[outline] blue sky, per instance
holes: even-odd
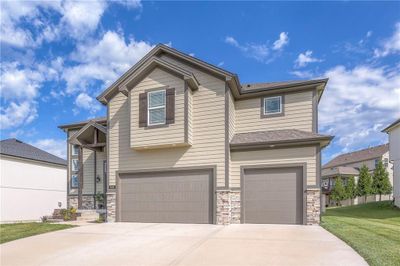
[[[338,154],[387,142],[387,136],[379,131],[400,116],[400,2],[394,2],[204,2],[144,2],[127,0],[109,2],[99,1],[1,2],[1,52],[0,115],[1,139],[15,137],[60,156],[65,157],[65,135],[57,125],[105,115],[105,108],[96,101],[95,97],[158,43],[163,43],[238,74],[242,82],[259,82],[330,77],[329,82],[320,104],[319,126],[320,132],[335,135],[335,141],[323,152],[323,162]]]

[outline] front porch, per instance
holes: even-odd
[[[107,131],[106,126],[94,121],[90,121],[80,129],[70,133],[68,140],[70,165],[68,183],[68,208],[73,207],[77,209],[79,213],[84,213],[84,210],[96,210],[100,213],[105,213],[106,209],[107,163],[106,147]]]

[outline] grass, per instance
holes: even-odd
[[[34,222],[30,223],[22,223],[4,224],[0,224],[0,244],[11,241],[31,236],[45,233],[69,228],[74,227],[73,225],[61,224],[41,223],[37,223]]]
[[[321,225],[326,229],[347,243],[354,249],[371,265],[377,265],[381,266],[388,265],[400,265],[400,209],[395,207],[387,200],[382,202],[376,202],[353,206],[344,207],[328,208],[326,212],[322,217],[322,221]]]

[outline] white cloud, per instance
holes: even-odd
[[[43,74],[38,71],[27,68],[20,67],[16,62],[13,63],[2,63],[1,67],[0,82],[0,94],[3,98],[8,99],[31,99],[37,96],[40,87],[45,78]]]
[[[391,54],[396,54],[400,53],[400,22],[399,22],[395,24],[395,30],[392,36],[389,38],[383,41],[380,48],[374,50],[374,53],[375,57],[383,57],[387,56]]]
[[[62,139],[54,139],[50,138],[48,139],[42,139],[29,143],[32,145],[47,152],[64,159],[66,159],[66,150],[67,144],[66,146],[66,141]]]
[[[380,132],[383,126],[388,124],[400,116],[400,68],[398,67],[392,69],[381,67],[376,67],[364,65],[360,65],[350,69],[343,66],[337,66],[332,68],[325,72],[323,76],[329,77],[329,81],[321,101],[319,108],[319,116],[320,126],[323,131],[337,136],[335,142],[342,148],[342,152],[346,152],[355,148],[360,148],[370,144],[376,144],[381,143],[386,136]]]
[[[51,42],[60,38],[61,36],[69,38],[71,37],[80,40],[84,39],[87,35],[96,31],[103,15],[109,4],[120,4],[130,9],[142,9],[141,1],[135,0],[125,0],[109,2],[102,0],[83,1],[63,0],[55,0],[51,1],[2,1],[2,14],[0,17],[0,40],[2,43],[21,48],[28,47],[35,47],[41,45],[43,41]],[[28,29],[23,23],[29,23],[32,27]]]
[[[37,116],[36,102],[30,101],[24,101],[20,103],[12,102],[5,108],[3,107],[0,108],[0,127],[2,130],[20,126],[22,125],[31,123]]]
[[[283,32],[280,35],[279,39],[274,42],[273,46],[270,46],[268,42],[262,44],[254,43],[250,43],[240,44],[234,37],[230,36],[225,37],[225,43],[233,46],[237,48],[246,56],[254,59],[260,62],[267,63],[271,62],[278,56],[280,51],[282,50],[284,46],[288,44],[289,41],[287,33]],[[279,53],[271,54],[270,50],[274,50]]]
[[[225,42],[237,48],[242,51],[242,53],[246,55],[246,56],[257,60],[258,61],[263,62],[268,59],[269,53],[269,49],[267,45],[265,44],[261,44],[247,43],[243,45],[239,44],[237,40],[230,36],[225,37]]]
[[[123,35],[112,31],[107,31],[101,39],[78,45],[71,58],[79,64],[64,69],[63,77],[67,83],[67,92],[72,93],[78,91],[86,91],[88,87],[97,81],[101,81],[103,84],[108,85],[115,80],[135,63],[151,50],[154,46],[146,42],[132,39],[126,42]]]
[[[314,57],[312,56],[313,52],[314,51],[308,50],[304,53],[300,53],[295,61],[295,66],[298,67],[303,67],[310,63],[319,62],[323,61],[322,60]]]
[[[82,109],[87,110],[92,114],[93,114],[100,110],[101,108],[99,102],[87,94],[83,92],[84,93],[81,93],[76,97],[75,104],[77,107]]]
[[[273,45],[272,49],[275,50],[280,50],[289,43],[289,39],[288,34],[287,32],[281,32],[279,36],[279,39],[274,42]]]
[[[63,5],[63,16],[61,21],[65,24],[69,32],[73,37],[78,39],[82,39],[86,34],[96,30],[100,20],[106,8],[107,4],[105,1],[66,1]]]

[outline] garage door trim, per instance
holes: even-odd
[[[248,165],[244,165],[240,167],[240,189],[241,211],[240,209],[241,216],[241,220],[240,218],[241,223],[245,223],[244,204],[244,195],[245,187],[244,182],[245,174],[245,170],[254,169],[262,169],[285,168],[291,168],[300,167],[302,168],[303,178],[303,224],[306,224],[307,220],[306,217],[307,211],[306,213],[307,208],[306,203],[307,178],[307,164],[305,163],[294,163],[292,164],[268,164]]]
[[[217,210],[216,201],[216,185],[217,187],[216,178],[216,165],[210,166],[185,167],[162,168],[150,169],[145,169],[125,171],[116,171],[116,204],[115,208],[116,214],[115,213],[116,222],[121,222],[121,216],[120,209],[121,205],[119,193],[120,193],[120,175],[137,174],[149,174],[153,173],[158,174],[161,172],[191,172],[206,171],[210,171],[212,182],[212,189],[210,198],[212,207],[210,213],[212,216],[212,220],[213,224],[216,224],[216,208]],[[139,177],[142,178],[147,178],[145,177]]]

